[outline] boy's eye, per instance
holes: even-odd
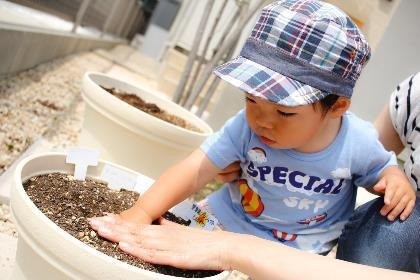
[[[253,101],[253,99],[249,97],[245,97],[246,102],[255,103],[256,103],[254,99]]]
[[[284,117],[290,117],[296,115],[296,113],[289,113],[278,110],[277,109],[278,114]]]

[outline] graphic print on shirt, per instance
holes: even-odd
[[[344,179],[351,180],[352,176],[351,172],[349,168],[338,168],[332,171],[331,172],[331,176],[334,178],[339,178]]]
[[[285,166],[275,166],[269,164],[266,151],[260,147],[254,147],[248,151],[247,154],[249,158],[249,162],[246,167],[246,175],[250,177],[252,180],[277,187],[286,187],[288,191],[302,193],[309,196],[316,194],[320,194],[335,195],[340,193],[345,184],[345,180],[351,179],[351,171],[347,168],[338,168],[330,173],[332,177],[328,178],[324,178],[320,177],[315,174],[307,174],[299,170],[295,170]]]
[[[349,168],[338,167],[330,172],[331,177],[325,178],[320,177],[315,174],[307,174],[299,170],[295,170],[285,166],[273,166],[268,164],[267,153],[262,147],[254,147],[248,151],[249,162],[246,168],[246,174],[249,180],[254,180],[278,188],[285,188],[292,193],[302,193],[309,197],[304,197],[297,195],[291,195],[282,199],[283,205],[290,208],[297,208],[295,210],[310,211],[315,214],[320,212],[324,209],[329,207],[330,199],[326,197],[325,198],[319,197],[311,199],[310,196],[318,194],[333,195],[339,194],[344,186],[346,181],[351,179],[351,172]]]
[[[301,171],[292,169],[288,167],[284,166],[260,165],[255,164],[251,159],[246,167],[246,175],[250,176],[254,180],[262,183],[279,187],[286,187],[288,191],[302,193],[307,195],[318,194],[335,195],[341,192],[343,186],[346,179],[342,177],[324,178],[314,175],[307,174]]]
[[[245,212],[255,217],[257,217],[261,215],[264,210],[264,205],[262,201],[260,196],[255,191],[250,188],[246,180],[245,179],[241,179],[239,180],[238,181],[238,186],[240,191],[241,197],[241,203],[243,208]]]
[[[314,200],[306,198],[296,197],[288,197],[283,199],[283,204],[288,207],[292,208],[296,208],[298,210],[309,211],[312,209],[313,213],[317,213],[320,209],[325,208],[329,205],[329,200],[325,200],[321,199]]]
[[[252,149],[248,151],[248,155],[249,155],[251,161],[258,163],[262,163],[267,162],[267,159],[265,150],[259,147],[253,147]]]
[[[279,231],[275,229],[272,230],[272,231],[275,238],[276,238],[281,242],[291,241],[295,241],[297,239],[298,235],[296,234],[291,234],[284,232]]]
[[[309,226],[320,222],[326,219],[327,215],[327,213],[325,212],[323,213],[310,218],[303,219],[297,222],[297,223],[301,224],[305,224]]]

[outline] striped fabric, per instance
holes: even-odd
[[[304,105],[313,103],[332,93],[350,98],[355,84],[365,64],[370,56],[370,49],[366,40],[360,31],[347,15],[333,5],[321,1],[309,0],[286,0],[275,2],[265,7],[238,57],[216,68],[214,73],[231,84],[247,92],[279,104],[290,106]]]
[[[391,94],[390,105],[390,116],[394,127],[400,138],[402,143],[409,149],[409,155],[404,164],[404,170],[411,183],[419,193],[420,191],[420,73],[418,73],[409,77],[398,85],[395,91]]]

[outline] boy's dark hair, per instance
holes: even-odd
[[[324,98],[319,101],[320,102],[314,103],[312,104],[314,108],[315,109],[316,109],[316,105],[317,103],[321,105],[321,109],[324,116],[328,111],[335,103],[339,97],[338,95],[334,94],[329,94]]]

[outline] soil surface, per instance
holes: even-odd
[[[154,116],[160,119],[183,128],[193,131],[198,132],[202,132],[200,129],[190,123],[179,117],[168,113],[153,103],[149,103],[145,101],[141,98],[134,94],[122,91],[115,88],[111,88],[101,87],[113,95],[117,97],[123,101],[139,109],[144,112]]]
[[[219,273],[219,271],[197,270],[186,270],[175,268],[170,266],[158,265],[147,263],[124,252],[119,249],[116,243],[111,242],[97,235],[95,231],[91,229],[87,222],[87,218],[98,216],[102,216],[107,212],[114,213],[118,213],[129,208],[134,204],[138,197],[138,193],[122,189],[120,190],[113,190],[107,187],[107,183],[100,181],[87,178],[85,181],[79,181],[74,179],[71,175],[59,173],[52,173],[50,174],[40,175],[29,178],[23,185],[28,195],[39,209],[53,222],[77,239],[103,253],[116,259],[138,267],[147,270],[169,275],[182,277],[193,278],[207,277]],[[164,217],[175,222],[186,225],[188,222],[168,212],[164,216]]]

